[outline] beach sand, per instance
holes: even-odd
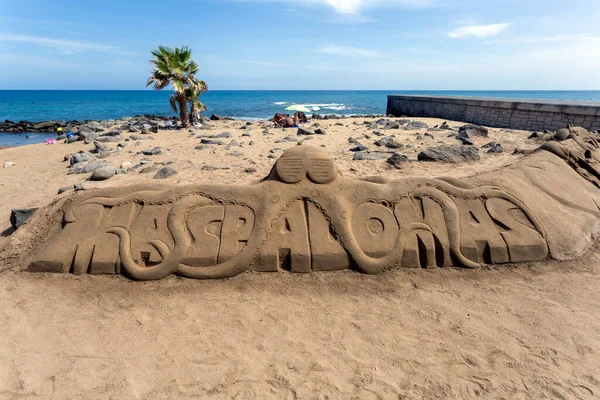
[[[351,271],[304,274],[276,273],[247,273],[229,280],[197,281],[171,277],[158,282],[136,283],[120,276],[80,276],[25,273],[12,265],[0,265],[0,398],[58,398],[169,399],[173,398],[302,399],[537,398],[591,399],[600,396],[600,340],[600,295],[600,254],[595,246],[578,261],[531,263],[474,270],[447,269],[427,270],[400,269],[374,277]],[[298,144],[273,142],[287,135],[297,138],[295,129],[270,129],[266,136],[257,122],[242,131],[242,121],[218,121],[212,130],[201,130],[190,135],[187,131],[161,131],[138,145],[132,140],[122,152],[105,159],[113,166],[147,157],[151,164],[171,161],[178,174],[161,181],[152,180],[155,171],[118,175],[104,182],[84,182],[86,188],[153,182],[176,184],[203,183],[254,183],[267,174],[276,159],[267,158],[273,148],[285,149]],[[429,132],[434,138],[423,136],[427,129],[380,131],[414,147],[398,149],[411,160],[398,170],[383,161],[353,161],[347,137],[353,137],[373,150],[384,151],[373,144],[377,137],[358,119],[317,121],[328,134],[315,136],[304,143],[320,146],[332,154],[344,175],[356,177],[375,175],[396,178],[415,176],[468,176],[514,163],[523,156],[511,154],[515,148],[533,149],[539,145],[526,132],[491,129],[489,138],[474,138],[477,147],[494,140],[501,143],[505,152],[498,155],[480,151],[481,161],[454,165],[416,161],[418,152],[430,146],[460,143],[445,131]],[[0,150],[0,164],[11,160],[16,166],[0,169],[0,212],[7,228],[10,208],[41,207],[56,199],[58,188],[82,182],[88,175],[68,175],[64,155],[94,148],[79,142],[67,145],[34,145]],[[243,147],[210,146],[197,151],[198,135],[213,135],[228,131]],[[163,155],[143,156],[130,153],[161,145]],[[431,119],[417,119],[432,126],[444,121]],[[205,165],[229,169],[202,170]],[[463,123],[448,121],[455,128]]]

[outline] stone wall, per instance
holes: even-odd
[[[581,126],[590,131],[600,130],[600,102],[549,101],[541,100],[456,97],[405,95],[388,95],[387,114],[397,116],[432,117],[478,124],[494,127],[529,130],[555,130],[563,128],[570,124]]]

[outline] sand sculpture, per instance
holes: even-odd
[[[29,263],[29,271],[104,274],[122,274],[137,280],[161,279],[171,274],[198,279],[231,277],[248,270],[301,272],[354,269],[373,275],[397,267],[431,268],[449,266],[477,268],[487,264],[515,263],[542,260],[550,256],[559,259],[578,257],[586,250],[600,224],[599,196],[594,185],[599,186],[597,143],[585,130],[570,128],[563,142],[549,142],[513,166],[459,181],[453,178],[351,179],[341,175],[331,157],[321,149],[302,145],[288,150],[278,159],[269,175],[258,184],[243,186],[212,185],[182,186],[143,185],[103,189],[75,196],[64,214],[62,230]]]

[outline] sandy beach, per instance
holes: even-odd
[[[359,399],[484,398],[534,399],[538,398],[593,399],[600,393],[597,367],[600,363],[599,308],[600,259],[596,245],[577,261],[550,261],[467,270],[451,268],[427,270],[398,269],[374,277],[353,271],[302,274],[249,272],[228,280],[198,281],[173,277],[154,282],[135,282],[122,277],[21,272],[23,265],[5,260],[0,267],[0,397],[152,399],[185,398]],[[91,174],[69,175],[65,155],[93,149],[94,144],[31,145],[0,150],[0,163],[12,162],[16,165],[0,169],[0,211],[6,229],[11,208],[43,207],[64,195],[57,195],[59,188],[82,183],[86,190],[154,181],[153,176],[166,163],[178,173],[158,182],[179,185],[195,183],[250,184],[267,175],[278,155],[299,142],[274,142],[287,136],[324,149],[332,155],[344,176],[422,177],[467,177],[513,164],[523,157],[514,148],[533,149],[540,145],[528,132],[489,128],[489,138],[473,138],[478,148],[492,141],[502,144],[502,154],[488,154],[485,147],[479,151],[481,161],[453,164],[417,161],[417,154],[428,147],[461,144],[454,137],[462,122],[447,121],[453,130],[428,129],[445,122],[437,119],[410,119],[425,123],[429,128],[380,130],[366,127],[376,119],[315,120],[326,135],[296,136],[296,129],[266,128],[267,122],[223,121],[210,122],[211,128],[193,132],[162,130],[142,141],[130,140],[119,152],[102,159],[115,167],[148,159],[145,165],[101,182],[84,181]],[[400,152],[409,158],[398,170],[383,160],[354,161],[350,136],[375,152]],[[230,132],[223,145],[209,144],[198,150],[200,138]],[[395,150],[373,144],[384,136],[394,136],[403,147]],[[160,146],[163,154],[146,156],[137,152]],[[8,236],[0,238],[0,247],[9,240]],[[118,143],[107,143],[112,150]]]

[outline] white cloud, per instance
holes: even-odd
[[[327,45],[329,46],[324,46],[319,49],[319,53],[342,56],[347,57],[382,57],[383,55],[379,51],[368,49],[354,47],[350,47],[333,45]]]
[[[62,55],[71,55],[77,52],[82,52],[93,51],[106,53],[121,54],[126,55],[131,54],[118,47],[114,46],[78,41],[26,35],[15,34],[0,33],[0,42],[27,43],[45,47],[55,48],[59,50]]]
[[[509,23],[499,23],[501,24],[478,25],[474,25],[464,26],[456,29],[448,33],[449,38],[462,38],[471,36],[481,38],[493,36],[496,36],[512,25]]]
[[[438,0],[236,0],[239,1],[243,1],[282,2],[289,3],[300,6],[325,6],[333,8],[338,13],[344,15],[355,15],[369,8],[388,7],[400,6],[413,7],[420,7],[429,6]]]

